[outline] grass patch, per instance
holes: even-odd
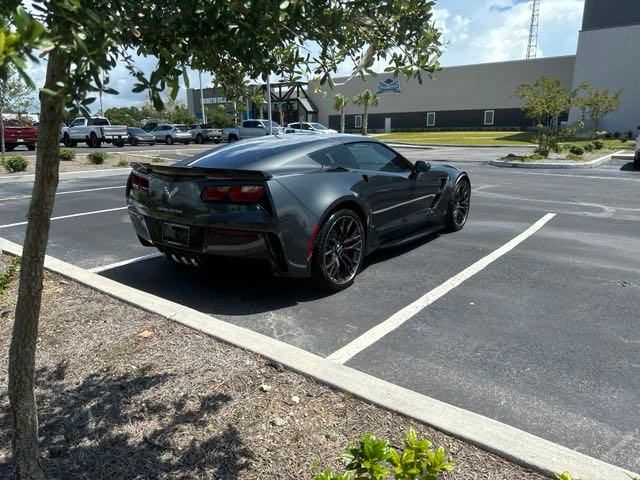
[[[151,158],[151,162],[154,163],[164,163],[165,160],[159,156],[155,156]]]
[[[386,142],[400,142],[420,144],[448,144],[471,145],[497,145],[528,146],[532,145],[535,135],[530,132],[498,131],[439,131],[437,132],[399,132],[380,135],[376,138]]]
[[[0,276],[0,297],[6,291],[14,277],[20,263],[21,259],[20,257],[13,257],[7,266],[5,270]]]
[[[117,167],[125,167],[129,166],[129,162],[127,160],[123,159],[121,159],[114,165]]]
[[[602,138],[597,140],[589,139],[574,139],[570,141],[561,143],[560,146],[570,145],[568,144],[578,146],[584,148],[586,145],[595,143],[595,141],[599,141],[602,145],[601,149],[617,151],[627,149],[635,149],[635,140],[628,140],[610,139]]]

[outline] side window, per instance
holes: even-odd
[[[298,123],[292,123],[288,125],[289,127],[290,128],[295,129],[299,129],[300,127]]]
[[[311,130],[311,128],[309,124],[305,123],[302,124],[302,129],[305,130]]]
[[[243,127],[246,128],[258,128],[258,122],[254,121],[246,121],[244,122],[243,123]]]
[[[372,171],[397,172],[409,171],[410,167],[406,163],[403,158],[388,148],[380,144],[371,142],[348,143],[347,147],[360,169]]]
[[[427,112],[427,116],[426,125],[428,127],[434,127],[436,122],[436,113],[434,112]]]
[[[84,126],[85,120],[84,118],[78,118],[80,119],[76,119],[71,123],[71,127],[80,126]]]
[[[320,150],[309,154],[309,157],[321,165],[328,168],[342,167],[350,169],[358,169],[358,165],[348,149],[343,145],[338,145]]]

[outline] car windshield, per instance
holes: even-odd
[[[308,123],[316,130],[328,130],[328,128],[321,124],[317,123]]]
[[[129,127],[128,130],[130,134],[134,134],[138,135],[142,134],[146,134],[147,132],[140,128],[133,128]]]
[[[184,125],[176,125],[175,127],[177,131],[182,132],[188,132],[189,128],[188,126]]]

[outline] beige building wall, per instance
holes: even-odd
[[[435,73],[432,79],[425,75],[422,85],[415,79],[407,80],[405,76],[399,76],[401,93],[379,93],[379,105],[370,109],[371,113],[388,113],[499,109],[520,108],[523,102],[514,95],[517,86],[524,83],[532,83],[537,78],[543,75],[561,79],[568,88],[572,86],[576,56],[564,56],[538,59],[449,67]],[[338,114],[333,108],[333,97],[339,92],[351,98],[346,114],[362,114],[362,108],[353,104],[352,97],[368,88],[375,92],[379,82],[394,76],[387,74],[380,74],[376,76],[369,76],[362,80],[358,75],[344,85],[346,78],[336,78],[333,90],[327,85],[311,84],[308,90],[310,97],[318,109],[318,119],[320,123],[328,124],[329,116]],[[322,92],[315,92],[318,87]]]

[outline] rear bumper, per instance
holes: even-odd
[[[38,142],[36,137],[16,137],[14,138],[5,138],[5,144],[16,145],[34,145]]]
[[[255,259],[268,261],[274,273],[279,276],[300,277],[309,277],[309,271],[306,265],[301,268],[292,268],[286,259],[282,242],[276,233],[268,231],[253,231],[228,228],[219,228],[180,224],[189,227],[189,238],[187,242],[180,244],[167,241],[163,235],[163,220],[138,213],[130,204],[129,209],[130,218],[135,231],[141,238],[147,241],[164,253],[185,264],[200,264],[204,257],[213,256],[218,256]],[[170,224],[177,224],[171,220]]]

